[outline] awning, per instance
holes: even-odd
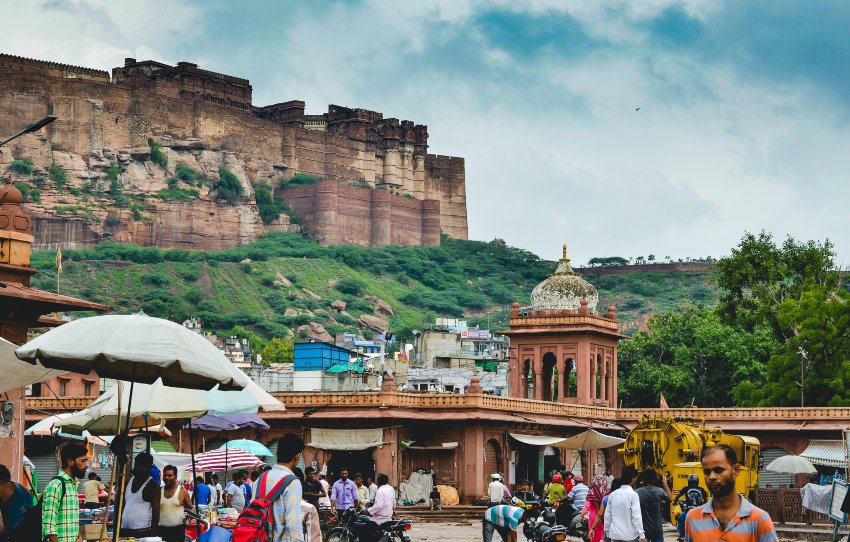
[[[415,445],[407,446],[407,449],[418,450],[442,450],[449,451],[454,449],[458,447],[458,442],[446,442],[439,445],[419,446]]]
[[[585,450],[593,450],[606,448],[617,445],[622,444],[625,440],[621,438],[609,436],[598,432],[592,429],[586,431],[568,439],[562,440],[555,444],[559,448]]]
[[[520,442],[531,445],[538,446],[546,446],[553,445],[566,439],[563,437],[556,437],[548,436],[532,435],[509,433],[511,437]]]
[[[800,455],[808,460],[815,465],[845,468],[845,456],[843,442],[840,440],[811,440],[808,446]]]
[[[383,444],[383,428],[375,429],[311,429],[311,441],[306,445],[318,449],[329,450],[363,450],[374,447],[381,447]]]

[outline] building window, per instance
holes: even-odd
[[[92,395],[92,386],[94,384],[90,381],[84,381],[84,396],[88,397]]]
[[[68,381],[69,380],[60,378],[59,381],[59,396],[64,398],[67,394],[67,387]]]
[[[451,364],[451,358],[447,357],[435,357],[434,364],[435,368],[450,368]]]

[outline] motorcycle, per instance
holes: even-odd
[[[353,507],[343,512],[339,521],[339,525],[328,530],[325,537],[325,542],[411,542],[408,533],[412,527],[412,523],[405,519],[388,522],[382,525],[378,525],[367,515],[363,515],[360,509]]]
[[[526,539],[535,542],[562,542],[566,540],[567,534],[566,528],[562,525],[551,525],[542,514],[535,518],[529,519],[523,527],[523,531]]]
[[[584,520],[584,518],[579,511],[574,508],[573,503],[573,498],[568,495],[564,495],[558,502],[554,512],[554,523],[565,527],[568,535],[574,537],[580,538],[585,541],[589,540],[588,527]]]

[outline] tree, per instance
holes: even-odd
[[[648,261],[652,262],[655,261],[655,255],[653,254],[649,254],[647,258],[648,260]]]
[[[827,239],[823,244],[814,241],[798,242],[789,236],[780,247],[775,244],[771,235],[763,231],[757,236],[746,232],[737,248],[733,249],[732,256],[721,258],[717,264],[719,274],[717,282],[723,292],[719,301],[718,310],[724,322],[751,330],[760,325],[768,324],[781,342],[793,335],[787,329],[782,329],[777,318],[779,306],[788,299],[799,299],[802,285],[811,280],[818,284],[825,284],[834,278],[834,252],[832,243]]]
[[[266,341],[261,337],[252,331],[240,325],[237,325],[232,328],[228,334],[228,336],[234,336],[243,339],[247,339],[253,352],[258,352],[262,350],[266,344]]]
[[[218,197],[225,200],[229,205],[235,205],[237,201],[243,194],[243,187],[237,176],[229,170],[222,166],[219,169]]]
[[[786,406],[803,404],[807,406],[850,406],[850,292],[834,283],[822,285],[810,280],[803,286],[798,299],[788,299],[781,303],[777,311],[777,322],[781,329],[789,331],[792,335],[770,359],[766,383],[760,386],[758,381],[745,383],[741,389],[749,394],[749,399],[741,402],[748,406]]]
[[[621,345],[618,356],[619,394],[624,406],[633,407],[650,407],[658,405],[659,394],[663,393],[669,404],[679,406],[690,404],[694,400],[699,406],[710,407],[731,406],[737,402],[736,385],[742,382],[757,382],[764,379],[767,362],[776,345],[768,329],[761,328],[752,333],[735,329],[723,323],[714,311],[703,307],[685,306],[676,311],[659,313],[648,321],[648,331],[639,333]]]
[[[291,339],[281,338],[272,338],[266,345],[262,352],[262,364],[267,365],[281,363],[292,363],[294,359],[294,344]]]

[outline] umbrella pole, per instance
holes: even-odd
[[[112,494],[112,487],[114,486],[115,482],[116,469],[117,461],[113,460],[109,485],[107,495],[102,526],[99,540],[103,540],[106,539],[106,535],[110,502]],[[120,433],[120,412],[122,389],[122,381],[117,381],[118,416],[116,420],[116,434]]]
[[[190,448],[192,467],[192,482],[195,490],[194,493],[195,514],[199,516],[199,506],[197,496],[198,487],[197,486],[197,479],[195,457],[194,434],[192,427],[191,417],[189,420],[189,430]],[[201,531],[200,520],[196,520],[197,540],[200,540]]]
[[[120,535],[121,523],[125,493],[127,464],[124,463],[116,490],[120,490],[120,495],[115,513],[115,521],[113,537],[113,542],[117,542]],[[136,368],[136,364],[133,364],[132,377],[130,390],[128,398],[128,406],[126,414],[126,418],[124,434],[126,436],[129,432],[131,414],[132,410],[131,406],[134,388]],[[120,426],[120,410],[121,404],[119,400],[119,428]],[[124,458],[126,461],[126,453]]]

